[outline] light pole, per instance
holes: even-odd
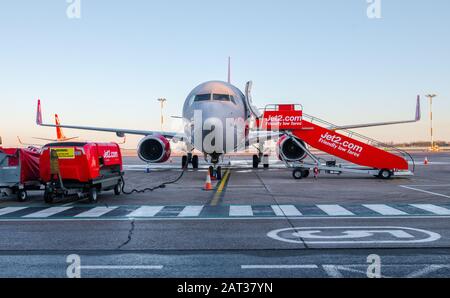
[[[168,100],[164,98],[159,98],[157,99],[160,103],[161,113],[161,120],[160,118],[161,126],[161,131],[163,131],[164,119],[163,113],[164,103]]]
[[[425,96],[429,99],[430,107],[430,124],[431,142],[431,148],[430,146],[431,151],[434,151],[435,149],[434,143],[433,128],[433,110],[432,112],[433,99],[438,95],[434,94],[429,94]]]

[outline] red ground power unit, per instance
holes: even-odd
[[[69,195],[76,194],[80,197],[88,196],[90,202],[97,202],[97,194],[102,191],[114,190],[115,194],[119,195],[121,191],[123,171],[122,157],[119,145],[114,143],[65,142],[67,143],[56,143],[48,144],[43,147],[40,159],[40,173],[41,179],[45,186],[44,198],[47,203],[51,203],[57,197],[63,197]]]
[[[39,166],[40,154],[39,149],[31,147],[23,149],[17,148],[0,148],[0,197],[3,193],[4,195],[17,194],[18,201],[25,201],[27,198],[27,190],[40,190],[41,185],[40,181]]]

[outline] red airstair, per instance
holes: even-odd
[[[293,175],[296,178],[306,177],[305,172],[314,169],[339,174],[343,172],[363,173],[385,178],[391,178],[391,176],[411,176],[414,171],[414,160],[407,152],[349,130],[340,130],[339,127],[323,120],[303,113],[302,106],[293,104],[267,105],[261,119],[257,123],[260,130],[266,130],[279,131],[293,139],[307,154],[314,162],[301,161],[293,164],[288,162],[281,156],[288,166],[295,168]],[[351,165],[336,164],[336,162],[330,161],[324,163],[309,150],[301,141],[314,148],[333,156],[351,163]]]

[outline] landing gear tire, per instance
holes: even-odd
[[[17,200],[20,202],[24,202],[26,201],[28,196],[27,197],[27,192],[24,190],[19,190],[17,193]]]
[[[182,156],[182,167],[183,169],[187,168],[188,164],[188,159],[187,155],[183,155],[185,156]]]
[[[256,169],[258,168],[259,164],[259,157],[257,155],[253,155],[253,168]]]
[[[198,169],[199,165],[199,159],[198,155],[194,155],[192,158],[192,165],[193,169]]]
[[[381,170],[380,171],[378,176],[380,179],[387,180],[391,178],[393,174],[392,171],[391,171],[387,169],[383,169]]]
[[[292,173],[293,178],[297,180],[299,180],[303,178],[304,177],[303,175],[303,171],[300,169],[294,169]]]
[[[209,166],[209,175],[212,176],[214,175],[214,167],[213,166]]]
[[[90,203],[97,203],[98,201],[98,193],[97,188],[93,187],[89,189],[89,193],[88,198]]]
[[[269,157],[268,155],[264,155],[263,160],[264,163],[263,164],[264,169],[268,169],[269,167]]]
[[[216,176],[217,180],[221,180],[222,178],[222,169],[219,165],[216,170]]]

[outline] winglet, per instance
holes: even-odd
[[[41,102],[39,98],[38,101],[37,106],[36,123],[38,125],[42,125],[42,117],[41,106]]]
[[[420,99],[421,99],[419,94],[417,97],[416,114],[415,119],[416,121],[420,121],[421,119],[421,110]]]

